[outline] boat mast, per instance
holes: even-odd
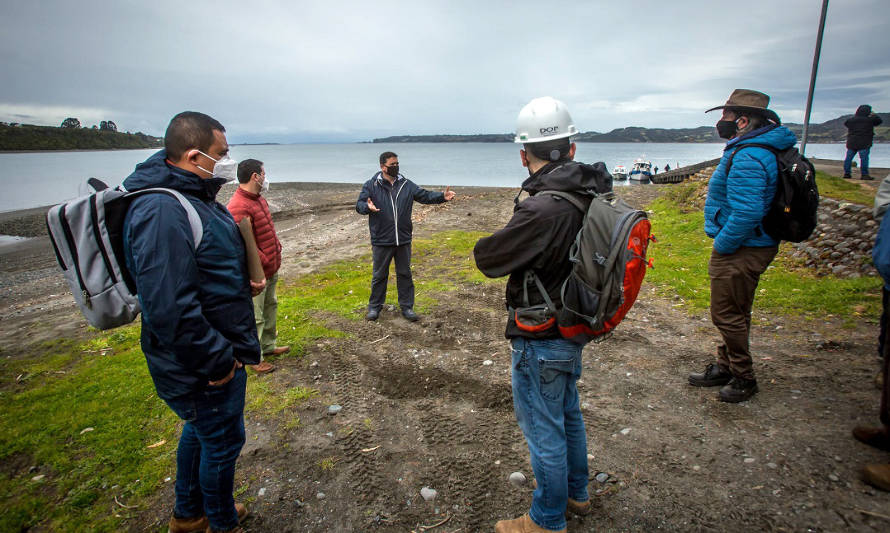
[[[819,27],[817,37],[817,41],[813,61],[804,121],[803,132],[800,150],[801,154],[805,155],[805,151],[808,135],[808,128],[816,79],[826,17],[828,4],[828,0],[823,0]]]

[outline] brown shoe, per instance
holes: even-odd
[[[205,516],[190,518],[183,518],[171,517],[168,527],[169,533],[193,533],[205,531],[209,526],[207,517]]]
[[[553,533],[555,531],[540,527],[534,523],[528,514],[526,514],[516,519],[498,521],[495,525],[495,533]],[[566,529],[564,528],[555,532],[556,533],[565,533]]]
[[[252,370],[258,374],[265,374],[273,372],[277,368],[271,364],[266,361],[262,361],[258,364],[254,365],[248,365]]]
[[[867,483],[883,491],[890,491],[890,464],[871,464],[865,466],[863,469],[863,480]]]
[[[580,516],[585,516],[589,514],[591,510],[591,501],[579,502],[568,497],[567,504],[566,514],[571,513]]]
[[[890,451],[890,434],[885,426],[876,427],[870,426],[856,426],[852,431],[853,436],[858,440],[866,444],[879,449]]]
[[[269,355],[276,356],[285,354],[291,351],[289,346],[281,346],[274,349],[270,352],[263,355]]]
[[[242,533],[244,530],[240,527],[240,523],[247,517],[248,511],[245,505],[240,503],[235,503],[235,507],[238,517],[239,525],[232,529],[228,530],[224,532],[217,532],[217,530],[213,530],[208,524],[206,527],[205,533]],[[205,521],[206,523],[206,516]]]

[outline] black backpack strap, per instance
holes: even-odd
[[[538,195],[543,194],[547,194],[565,199],[568,201],[583,213],[586,213],[588,209],[588,205],[585,205],[583,201],[574,194],[562,191],[550,190],[545,190],[537,193]]]

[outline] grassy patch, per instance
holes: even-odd
[[[821,171],[817,171],[816,174],[817,185],[821,196],[829,197],[835,199],[865,205],[871,207],[874,202],[875,190],[869,187],[862,187],[857,180],[846,180],[842,178],[832,176]]]
[[[678,297],[681,303],[692,309],[701,310],[708,308],[710,295],[707,267],[711,252],[712,240],[703,233],[703,212],[683,212],[671,199],[661,198],[650,206],[653,231],[660,241],[651,246],[649,255],[654,258],[655,268],[649,271],[645,280],[656,285],[663,296],[671,298]],[[776,260],[761,278],[755,303],[756,308],[776,313],[784,313],[814,317],[832,314],[854,318],[863,314],[877,316],[880,311],[880,281],[876,278],[840,279],[832,277],[816,277],[805,271],[792,269],[789,260]]]
[[[139,324],[106,333],[95,333],[85,341],[65,339],[45,343],[24,354],[0,359],[0,408],[4,414],[0,428],[0,497],[3,503],[0,531],[19,531],[36,526],[53,531],[117,531],[130,511],[117,504],[138,505],[159,489],[165,477],[175,475],[175,449],[181,422],[156,395],[139,344]],[[346,335],[325,326],[323,312],[360,320],[369,296],[372,263],[368,255],[357,260],[339,262],[319,273],[281,285],[278,310],[280,343],[292,345],[292,354],[299,355],[317,339]],[[483,282],[472,261],[472,246],[484,234],[448,232],[414,242],[415,279],[419,307],[435,305],[437,293],[455,288],[455,282]],[[289,410],[312,398],[319,391],[302,387],[277,386],[266,380],[248,379],[247,411],[257,417],[281,417],[284,429],[298,429],[301,420]],[[319,465],[323,470],[334,468],[337,458],[328,458]],[[246,490],[249,482],[238,489]]]

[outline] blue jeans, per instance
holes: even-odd
[[[581,354],[583,346],[563,339],[539,339],[513,338],[512,343],[512,386],[515,415],[528,443],[532,466],[538,485],[533,495],[530,517],[538,526],[556,531],[566,527],[565,514],[568,497],[582,503],[589,499],[587,488],[588,476],[586,433],[581,413],[576,383],[582,372]]]
[[[846,156],[844,162],[844,174],[848,176],[851,172],[853,158],[858,152],[860,159],[860,169],[861,175],[869,175],[869,156],[870,148],[864,148],[866,149],[857,150],[847,149]]]
[[[205,390],[191,397],[166,401],[169,407],[185,422],[177,451],[177,466],[174,515],[180,518],[192,518],[207,515],[211,529],[225,531],[234,528],[239,524],[233,498],[235,463],[245,442],[244,409],[247,374],[241,367],[229,382],[219,387],[208,386]]]

